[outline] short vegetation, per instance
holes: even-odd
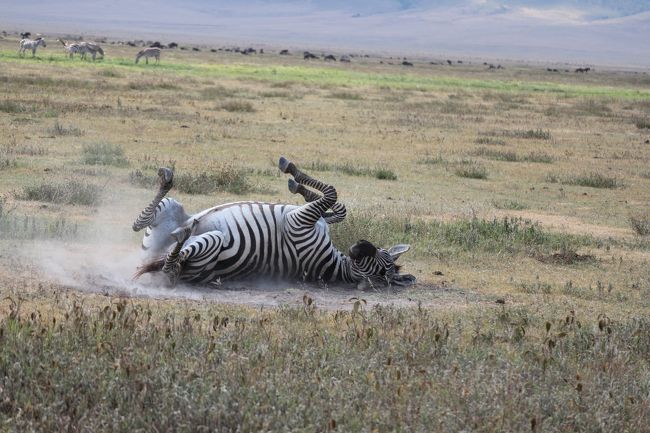
[[[83,145],[82,153],[82,163],[92,165],[109,165],[119,167],[124,167],[129,165],[128,159],[126,157],[123,149],[121,145],[102,142]]]
[[[174,189],[182,193],[189,194],[210,194],[218,191],[239,194],[244,194],[252,191],[255,188],[249,178],[246,170],[230,165],[212,168],[209,172],[191,173],[179,173],[174,176]],[[153,172],[144,172],[140,170],[136,170],[130,173],[129,178],[130,183],[137,186],[152,189],[158,184],[158,176]]]
[[[91,309],[78,300],[68,301],[61,316],[51,317],[10,297],[8,312],[0,320],[0,376],[5,379],[0,390],[0,404],[5,429],[49,431],[178,431],[392,431],[397,426],[408,431],[574,431],[645,431],[650,411],[647,402],[646,366],[650,353],[650,321],[576,315],[573,311],[559,311],[542,319],[536,311],[518,307],[490,307],[455,318],[440,317],[430,310],[381,307],[365,310],[363,300],[357,300],[353,311],[322,312],[307,295],[304,307],[286,307],[252,316],[247,312],[214,308],[165,314],[145,304],[116,300]]]
[[[568,185],[573,185],[593,188],[612,189],[622,187],[621,181],[615,177],[608,176],[597,172],[590,172],[577,175],[560,175],[552,173],[546,175],[546,180],[551,183],[560,183]]]
[[[74,179],[70,179],[62,182],[44,182],[37,184],[24,187],[22,191],[17,194],[17,198],[24,200],[28,200],[46,202],[60,204],[96,206],[101,202],[102,188],[97,185],[83,181]]]

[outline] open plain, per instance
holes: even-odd
[[[403,66],[401,58],[353,57],[350,63],[303,60],[302,52],[281,56],[274,50],[248,56],[209,48],[164,50],[159,65],[133,63],[138,48],[105,44],[106,58],[94,62],[68,58],[54,39],[33,58],[17,56],[17,38],[7,37],[0,42],[0,430],[75,431],[648,431],[650,402],[650,76],[646,71],[593,70],[579,74],[569,65],[538,66],[509,64],[497,69],[479,62],[412,60],[413,66]],[[309,173],[335,186],[348,209],[348,220],[331,228],[335,244],[343,251],[362,237],[384,247],[408,242],[413,249],[400,259],[405,271],[419,277],[415,287],[358,291],[353,288],[259,281],[218,288],[178,287],[170,290],[155,280],[130,281],[139,263],[140,235],[131,232],[131,222],[154,195],[156,170],[161,166],[174,167],[178,184],[170,194],[192,211],[231,201],[250,200],[297,203],[276,165],[283,154]]]

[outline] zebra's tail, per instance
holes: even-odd
[[[141,276],[146,273],[157,272],[162,270],[165,262],[165,256],[159,256],[159,257],[152,259],[149,261],[144,263],[142,266],[138,267],[132,279],[137,280]]]
[[[97,46],[97,51],[102,55],[100,56],[104,57],[104,53],[103,49],[99,46]]]
[[[65,42],[62,38],[57,39],[61,42],[64,47],[67,46]]]

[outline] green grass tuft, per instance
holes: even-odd
[[[122,146],[115,144],[101,142],[83,145],[81,163],[92,165],[109,165],[119,167],[124,167],[129,165],[129,161],[125,156]]]
[[[472,179],[482,179],[484,180],[488,178],[488,172],[487,168],[483,165],[479,163],[472,161],[465,161],[455,168],[455,173],[457,176]]]
[[[230,112],[240,112],[251,113],[256,111],[254,107],[251,103],[247,101],[233,100],[234,101],[229,101],[222,103],[217,106],[218,109],[223,110]]]
[[[44,182],[39,184],[24,187],[22,192],[17,194],[17,198],[22,200],[39,201],[60,204],[95,206],[101,203],[102,188],[97,185],[77,180],[71,179],[60,183]]]

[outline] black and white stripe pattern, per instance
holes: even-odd
[[[148,60],[150,57],[154,57],[156,61],[156,63],[159,63],[160,59],[161,49],[156,47],[150,47],[142,50],[138,52],[136,56],[135,61],[136,65],[139,62],[140,58],[144,57],[147,64],[148,64]]]
[[[32,57],[34,57],[37,49],[40,46],[46,47],[46,42],[42,37],[38,37],[38,38],[34,40],[28,39],[21,39],[18,52],[19,55],[22,54],[24,55],[24,52],[29,49],[32,51]]]
[[[397,253],[377,248],[368,241],[360,241],[350,248],[349,257],[335,248],[329,235],[328,223],[338,222],[345,218],[345,207],[337,202],[337,189],[301,173],[291,162],[281,160],[280,169],[292,175],[300,187],[290,184],[290,191],[303,194],[308,203],[301,206],[256,202],[238,202],[217,206],[188,217],[179,203],[171,199],[160,200],[172,178],[162,179],[159,193],[134,224],[134,229],[148,223],[148,227],[143,245],[153,260],[142,267],[138,274],[161,270],[170,277],[172,284],[179,280],[196,283],[206,283],[255,277],[262,277],[312,281],[358,283],[377,278],[396,284],[413,282],[415,278],[409,275],[399,275],[393,261],[409,248],[401,245]],[[304,192],[305,187],[316,188],[323,196],[308,190]],[[166,172],[161,170],[163,178]]]

